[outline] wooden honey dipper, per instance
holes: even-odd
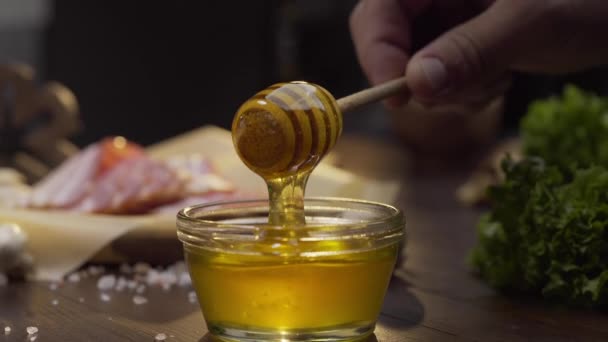
[[[233,142],[241,160],[253,171],[265,179],[270,179],[284,177],[301,172],[311,171],[335,144],[342,131],[343,123],[342,114],[368,104],[407,90],[405,78],[402,77],[350,95],[337,100],[325,89],[318,85],[301,81],[275,84],[257,93],[240,107],[232,123]]]

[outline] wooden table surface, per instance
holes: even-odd
[[[608,341],[608,317],[602,313],[552,307],[536,300],[506,297],[495,292],[474,276],[466,263],[466,255],[475,243],[474,225],[480,212],[460,206],[454,198],[454,191],[467,174],[466,168],[452,169],[444,164],[428,162],[408,172],[408,162],[403,153],[384,145],[353,137],[345,137],[337,147],[342,156],[343,166],[370,177],[383,178],[401,177],[404,185],[397,204],[406,212],[408,238],[404,264],[396,271],[389,288],[381,316],[372,341],[447,341],[454,340],[477,341]],[[132,302],[133,292],[112,292],[110,301],[102,301],[94,278],[87,278],[75,283],[68,282],[54,291],[45,283],[23,283],[0,287],[0,341],[28,341],[26,326],[36,326],[39,330],[35,341],[153,341],[157,332],[168,335],[167,341],[210,341],[199,306],[190,302],[188,296],[190,288],[176,287],[168,291],[157,288],[148,288],[144,294],[149,303],[137,305]],[[9,335],[2,335],[3,326],[9,326],[13,329]]]

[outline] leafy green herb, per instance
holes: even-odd
[[[608,308],[608,100],[586,93],[571,86],[566,88],[562,99],[554,98],[534,103],[522,123],[522,132],[527,158],[517,163],[506,157],[502,166],[505,173],[505,182],[488,189],[493,209],[482,217],[477,226],[479,242],[471,255],[472,263],[489,283],[496,288],[538,294],[548,299],[567,304]]]
[[[531,104],[528,113],[521,121],[521,133],[524,145],[524,154],[534,156],[541,156],[549,165],[556,165],[563,170],[571,170],[576,167],[585,168],[594,165],[608,166],[608,99],[584,91],[574,86],[570,85],[565,87],[561,98],[557,97],[536,101]]]
[[[537,293],[564,303],[588,306],[605,306],[608,302],[608,171],[600,166],[575,172],[573,180],[564,184],[565,176],[555,167],[548,167],[541,158],[529,158],[517,163],[507,159],[502,165],[507,177],[504,183],[490,189],[490,195],[495,206],[491,212],[483,216],[478,225],[479,244],[472,253],[472,262],[489,283],[498,288]]]

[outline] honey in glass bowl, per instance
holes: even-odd
[[[190,274],[209,330],[215,337],[230,341],[351,341],[363,339],[370,335],[373,331],[404,235],[405,222],[401,211],[391,206],[378,203],[347,199],[316,198],[305,200],[306,223],[297,227],[268,224],[268,200],[238,201],[196,206],[184,209],[178,214],[178,236],[183,243]]]

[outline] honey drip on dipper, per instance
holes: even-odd
[[[307,180],[314,168],[335,144],[342,131],[343,122],[342,113],[368,103],[404,90],[405,82],[400,78],[349,96],[336,101],[332,95],[322,87],[311,83],[301,82],[278,83],[258,93],[243,104],[238,110],[232,124],[232,135],[235,148],[242,161],[254,172],[264,179],[268,187],[270,204],[269,217],[269,224],[281,226],[293,226],[305,224],[304,196]]]

